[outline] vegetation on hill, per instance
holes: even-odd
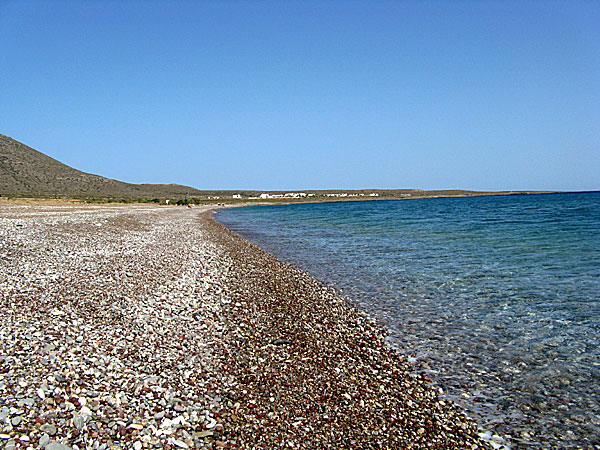
[[[131,184],[80,171],[66,165],[9,137],[0,134],[0,195],[9,196],[75,198],[92,199],[147,200],[155,198],[171,198],[197,196],[202,193],[195,188],[174,184]]]

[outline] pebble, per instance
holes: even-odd
[[[207,429],[210,429],[215,428],[216,424],[217,426],[217,421],[213,418],[209,418],[207,424],[205,425]]]
[[[195,433],[195,437],[201,438],[205,438],[208,437],[213,436],[214,433],[211,431],[200,431],[202,432]]]
[[[40,428],[41,431],[46,433],[50,436],[52,436],[56,435],[57,431],[57,427],[55,425],[51,424],[43,424]]]
[[[188,449],[189,447],[189,446],[186,442],[176,439],[172,439],[172,444],[176,446],[181,448]]]
[[[143,206],[120,207],[104,206],[9,206],[0,208],[0,249],[2,268],[0,272],[0,365],[11,369],[1,379],[4,421],[21,416],[20,429],[46,450],[154,448],[229,447],[241,449],[290,447],[303,448],[405,448],[408,441],[414,449],[490,447],[477,437],[475,425],[449,402],[441,405],[437,391],[385,343],[383,332],[338,296],[306,274],[278,260],[223,228],[201,209]],[[13,439],[14,431],[1,430]],[[35,397],[35,403],[22,400]]]
[[[491,446],[478,437],[476,424],[464,416],[452,402],[442,401],[438,390],[397,352],[386,344],[384,331],[331,290],[297,268],[282,262],[214,222],[207,220],[205,224],[218,244],[227,249],[226,255],[236,263],[230,269],[224,293],[227,298],[224,314],[229,347],[227,365],[233,383],[226,385],[225,396],[234,406],[222,411],[218,419],[224,423],[223,434],[228,440],[215,437],[214,446],[223,447],[234,441],[236,448],[339,448],[384,449],[409,448],[472,448],[471,443],[484,450]],[[228,427],[227,422],[234,422],[236,427]]]
[[[40,437],[39,442],[39,446],[43,448],[44,447],[50,442],[50,437],[48,434],[44,434]]]
[[[219,411],[221,407],[210,403],[223,382],[220,373],[212,369],[220,351],[225,330],[220,327],[220,299],[214,295],[221,289],[223,271],[231,264],[197,226],[197,212],[173,209],[102,207],[19,207],[0,207],[0,254],[5,255],[0,273],[0,364],[9,360],[13,370],[1,380],[2,398],[11,409],[10,420],[47,447],[77,443],[81,439],[95,439],[95,448],[126,447],[132,435],[144,436],[137,441],[143,446],[166,445],[169,437],[186,443],[195,427],[183,417],[174,419],[168,432],[150,441],[152,429],[145,430],[143,423],[146,417],[163,420],[167,406],[187,417],[188,411]],[[30,225],[17,230],[10,225],[17,219]],[[9,408],[0,410],[0,419],[9,417]]]
[[[72,450],[72,448],[67,445],[51,440],[45,447],[45,450]]]
[[[23,421],[23,417],[21,416],[14,416],[11,420],[11,424],[16,427],[17,426],[19,426]]]
[[[85,425],[85,421],[83,417],[81,415],[77,415],[73,417],[73,425],[76,429],[81,430],[83,429]]]

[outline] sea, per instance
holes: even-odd
[[[399,351],[445,395],[479,423],[481,433],[499,448],[525,449],[552,448],[600,448],[600,192],[470,197],[256,206],[219,210],[217,220],[287,263],[292,263],[338,291],[351,303],[373,317],[388,330],[388,342]]]

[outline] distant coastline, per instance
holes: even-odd
[[[49,205],[54,204],[112,204],[117,205],[146,204],[150,203],[168,206],[197,205],[246,206],[252,206],[282,204],[300,204],[394,200],[403,200],[437,198],[457,198],[491,196],[533,195],[580,193],[580,191],[485,191],[450,190],[445,191],[433,190],[414,190],[400,189],[394,190],[372,189],[359,191],[353,190],[307,190],[302,192],[314,194],[310,196],[298,197],[285,197],[286,191],[244,191],[247,195],[237,194],[238,191],[202,191],[196,196],[149,198],[132,198],[115,196],[101,197],[46,195],[22,195],[0,192],[0,203]],[[364,191],[378,194],[379,195],[355,194]],[[274,195],[270,197],[260,197],[261,194]]]
[[[315,203],[339,201],[390,200],[421,198],[457,197],[558,193],[562,191],[537,191],[531,190],[511,191],[478,191],[457,189],[447,190],[403,189],[384,189],[374,188],[362,189],[288,190],[254,190],[248,189],[228,190],[202,189],[176,184],[132,184],[77,170],[10,137],[0,134],[0,202],[8,202],[31,204],[71,203],[120,204],[199,205],[220,204],[237,206],[241,204]]]

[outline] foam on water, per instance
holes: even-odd
[[[569,194],[364,202],[253,207],[220,211],[217,219],[275,255],[294,264],[341,290],[348,299],[383,322],[390,331],[390,342],[417,363],[418,369],[427,372],[446,394],[479,420],[483,427],[508,438],[515,448],[599,448],[600,440],[600,193]]]

